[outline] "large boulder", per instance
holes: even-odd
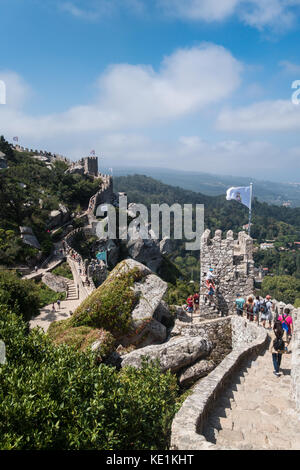
[[[134,237],[129,239],[126,246],[127,246],[128,253],[133,259],[142,263],[146,265],[156,273],[162,263],[163,259],[161,255],[160,251],[157,245],[154,240],[148,239],[136,238]]]
[[[188,386],[192,385],[195,381],[209,374],[215,367],[215,363],[211,360],[206,360],[204,359],[187,368],[184,372],[180,374],[179,379],[179,381],[180,385],[185,387]]]
[[[154,313],[159,305],[167,288],[167,284],[151,271],[148,267],[131,259],[127,259],[118,264],[103,283],[87,297],[74,313],[70,319],[66,320],[66,327],[76,328],[82,326],[98,329],[103,329],[112,333],[119,344],[125,347],[131,345],[138,347],[143,347],[150,344],[157,344],[166,340],[167,334],[166,327],[154,318]]]
[[[68,286],[65,278],[64,277],[55,275],[49,272],[45,274],[44,274],[42,278],[42,282],[55,292],[63,292],[67,291]]]
[[[147,358],[154,361],[159,360],[161,370],[163,371],[170,370],[174,372],[193,364],[198,360],[207,357],[212,350],[213,346],[212,342],[198,337],[186,337],[182,338],[174,338],[166,343],[159,345],[152,345],[131,352],[123,357],[122,363],[122,367],[129,366],[133,366],[139,368],[142,366],[143,358]]]

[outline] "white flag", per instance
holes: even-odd
[[[236,200],[236,201],[241,203],[246,206],[250,209],[251,199],[251,193],[250,186],[248,187],[232,187],[227,190],[226,197],[227,200]]]

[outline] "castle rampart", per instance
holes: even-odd
[[[205,278],[210,268],[212,268],[214,277],[216,283],[215,300],[218,311],[224,315],[226,315],[233,312],[237,293],[245,297],[253,293],[254,283],[253,239],[244,232],[239,232],[237,240],[235,240],[232,231],[228,231],[226,237],[223,239],[221,230],[216,231],[212,238],[210,230],[206,230],[202,236],[201,243],[201,275],[200,306],[202,311],[205,311],[205,299],[207,292],[207,288],[205,284]]]

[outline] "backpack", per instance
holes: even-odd
[[[282,319],[281,324],[283,329],[288,332],[289,330],[289,326],[286,321],[286,319],[288,315],[286,314],[282,314]]]
[[[266,313],[267,311],[267,303],[264,299],[264,301],[260,303],[260,309],[262,308],[264,309],[263,313]]]
[[[285,344],[282,338],[277,338],[279,337],[275,338],[273,342],[273,346],[276,351],[283,351],[285,348]]]

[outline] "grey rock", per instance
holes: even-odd
[[[61,276],[58,276],[51,273],[45,273],[42,278],[42,282],[55,292],[63,292],[67,291],[67,284],[66,279]]]
[[[209,360],[202,360],[189,367],[179,376],[179,381],[180,385],[185,386],[190,385],[197,380],[205,376],[211,372],[215,367],[215,363],[213,361]]]
[[[123,357],[122,367],[128,366],[141,367],[143,357],[147,357],[151,360],[159,360],[161,369],[163,371],[170,370],[173,372],[177,371],[192,364],[198,359],[207,357],[211,351],[213,346],[211,342],[207,340],[197,337],[192,338],[176,338],[172,339],[165,344],[148,346],[138,350],[133,351]]]

